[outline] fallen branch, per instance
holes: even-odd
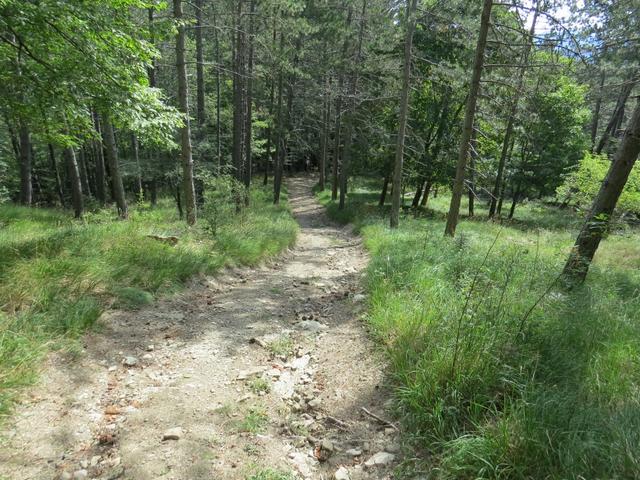
[[[399,432],[399,428],[396,425],[391,422],[384,419],[371,412],[364,407],[361,407],[361,409],[364,413],[380,422],[381,423],[394,429]]]

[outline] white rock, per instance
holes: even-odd
[[[366,299],[366,295],[361,294],[357,294],[353,296],[353,300],[355,303],[359,303],[365,301]]]
[[[165,431],[162,437],[163,442],[164,441],[171,440],[179,440],[183,435],[183,431],[181,427],[175,427],[169,429]]]
[[[308,456],[303,453],[299,452],[293,452],[288,455],[291,461],[300,474],[305,478],[310,478],[313,474],[313,469],[311,465],[311,460]]]
[[[308,355],[304,355],[300,357],[293,360],[286,365],[287,367],[292,369],[293,370],[301,370],[305,369],[308,365],[310,361],[310,356]]]
[[[126,356],[122,361],[123,365],[127,366],[128,367],[133,367],[137,365],[138,364],[138,360],[136,357],[130,356]]]
[[[355,457],[362,455],[362,450],[357,448],[352,448],[354,449],[349,449],[344,452],[348,455]]]
[[[262,373],[266,370],[266,367],[254,367],[249,369],[241,371],[240,371],[237,377],[237,380],[245,380],[251,377],[258,375]]]
[[[73,477],[74,480],[82,480],[88,478],[88,474],[87,470],[83,469],[82,469],[74,472]]]
[[[334,480],[350,480],[349,472],[348,471],[345,467],[341,466],[334,474]]]
[[[299,322],[296,326],[300,329],[310,332],[315,333],[319,332],[328,328],[328,326],[314,320],[306,320]]]
[[[365,467],[385,466],[391,463],[395,459],[395,455],[387,452],[378,452],[368,459],[365,463]]]

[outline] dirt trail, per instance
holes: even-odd
[[[136,312],[112,311],[102,316],[99,330],[84,337],[84,351],[77,359],[53,354],[45,366],[40,384],[32,389],[0,436],[0,477],[12,480],[70,478],[117,479],[245,479],[264,468],[296,473],[300,478],[319,479],[336,479],[391,479],[390,471],[398,460],[396,431],[363,412],[362,408],[386,419],[382,366],[360,322],[364,297],[360,291],[360,281],[367,259],[358,241],[349,231],[331,224],[311,193],[312,180],[296,178],[288,180],[291,206],[302,229],[296,247],[272,264],[260,268],[231,271],[217,278],[199,279],[183,293]]]

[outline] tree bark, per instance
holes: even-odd
[[[600,112],[602,103],[605,79],[606,79],[606,72],[604,67],[601,67],[600,71],[599,86],[593,113],[591,127],[591,152],[593,153],[595,149],[596,145],[596,141],[599,123]],[[607,48],[606,46],[603,51],[603,56],[606,54]]]
[[[180,130],[181,136],[181,157],[183,181],[183,186],[185,198],[186,220],[188,225],[195,225],[197,218],[197,213],[195,189],[194,182],[193,163],[190,131],[188,93],[187,72],[185,60],[185,29],[184,25],[179,25],[176,40],[176,59],[178,82],[178,101],[179,109],[184,116],[183,120],[184,124]],[[181,23],[183,17],[182,0],[174,0],[174,16],[177,21]]]
[[[584,224],[577,238],[574,246],[563,271],[563,278],[568,286],[582,283],[585,279],[594,256],[603,237],[609,229],[612,215],[632,169],[640,153],[640,99],[639,97],[631,119],[611,164],[606,177],[602,184]]]
[[[277,113],[276,120],[276,126],[277,130],[276,139],[275,157],[274,168],[274,204],[279,204],[283,165],[283,152],[284,148],[283,143],[282,107],[283,93],[283,73],[282,68],[280,65],[278,75],[277,100],[277,105],[276,109]],[[281,31],[280,33],[280,48],[279,46],[280,55],[282,55],[284,44],[284,37]]]
[[[484,0],[479,36],[477,43],[469,96],[467,102],[464,124],[460,144],[455,177],[445,231],[445,235],[454,236],[458,221],[460,206],[464,185],[464,177],[474,122],[475,112],[484,62],[484,56],[490,22],[491,12],[493,4],[493,0]]]
[[[405,137],[408,113],[408,105],[410,89],[411,63],[412,48],[413,36],[415,28],[415,11],[417,7],[417,0],[407,0],[406,14],[407,28],[404,47],[404,55],[403,78],[400,100],[399,124],[393,179],[392,203],[390,217],[390,228],[397,228],[399,224],[399,216],[401,200],[400,196],[402,180]]]
[[[355,118],[357,87],[359,76],[359,66],[361,59],[362,46],[364,31],[366,8],[366,0],[363,0],[362,6],[356,55],[353,65],[351,80],[351,86],[347,102],[347,107],[344,112],[348,113],[347,122],[347,130],[345,134],[345,142],[342,165],[340,171],[340,187],[339,210],[344,209],[345,205],[350,167],[352,154],[351,149]]]
[[[246,104],[244,136],[245,146],[245,154],[244,184],[247,189],[245,193],[245,205],[248,206],[250,198],[249,192],[249,188],[251,184],[252,170],[252,121],[253,83],[254,39],[254,28],[255,0],[251,0],[250,5],[248,39],[248,56],[245,85],[246,86],[245,99]]]
[[[612,135],[615,135],[617,129],[623,120],[625,107],[627,101],[636,83],[639,81],[640,74],[637,70],[632,76],[622,87],[617,100],[616,106],[599,142],[595,150],[595,153],[600,154],[606,147]]]
[[[81,182],[82,188],[82,192],[89,197],[91,197],[91,191],[89,185],[88,171],[86,153],[84,146],[80,148],[79,153],[76,157],[76,159],[80,175]]]
[[[203,16],[204,0],[196,0],[195,5],[196,22],[195,29],[196,57],[196,113],[197,123],[200,135],[204,134],[205,116],[205,94],[204,71],[203,38],[202,33],[203,27]]]
[[[110,175],[113,195],[116,202],[118,213],[120,218],[125,219],[128,217],[128,208],[123,184],[119,166],[118,154],[113,127],[108,116],[109,115],[103,114],[103,139],[105,143],[106,157]]]
[[[31,138],[29,130],[24,122],[21,121],[19,127],[19,139],[20,163],[19,167],[20,173],[20,202],[22,205],[29,206],[32,204],[33,197],[32,174],[32,157]]]
[[[388,174],[384,176],[383,185],[380,197],[378,204],[381,207],[385,205],[388,188],[390,181],[390,175]]]
[[[83,214],[83,209],[82,184],[79,170],[74,149],[71,147],[67,147],[64,151],[65,158],[67,163],[67,167],[70,175],[70,179],[72,194],[72,201],[75,218],[81,218]]]
[[[423,195],[420,204],[422,207],[426,207],[428,202],[429,195],[432,187],[432,182],[428,181],[425,186]]]
[[[326,177],[325,179],[326,171],[326,165],[328,154],[329,126],[331,110],[331,97],[330,93],[331,85],[331,77],[327,76],[326,81],[324,99],[323,120],[321,140],[321,153],[319,165],[319,187],[321,191],[324,191],[326,186]]]
[[[55,151],[53,146],[50,142],[48,145],[49,156],[52,172],[54,175],[56,183],[56,189],[59,200],[62,207],[66,209],[66,202],[64,196],[60,174],[58,166],[55,155]]]
[[[96,197],[100,205],[100,206],[104,206],[106,203],[105,178],[106,180],[104,153],[103,144],[100,139],[95,139],[93,142],[93,146],[95,153],[95,168],[96,190]],[[98,114],[94,111],[92,115],[95,130],[99,137],[102,138],[102,130]]]
[[[420,179],[418,184],[416,185],[416,189],[412,202],[412,208],[415,209],[420,205],[420,200],[422,196],[424,187],[426,183],[425,179]]]

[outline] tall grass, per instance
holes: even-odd
[[[640,272],[615,258],[637,258],[640,251],[635,234],[605,241],[586,285],[568,294],[554,285],[570,247],[577,219],[566,213],[533,204],[521,209],[521,217],[533,221],[502,225],[478,219],[461,223],[456,239],[443,238],[444,225],[439,208],[404,217],[399,230],[389,231],[385,211],[371,204],[372,194],[368,189],[353,189],[349,216],[357,221],[372,258],[367,275],[370,304],[369,320],[372,330],[388,352],[396,387],[397,409],[427,461],[422,466],[434,478],[639,478],[640,469]]]
[[[31,383],[36,377],[37,360],[50,348],[66,344],[94,323],[105,307],[135,308],[152,301],[157,296],[176,291],[191,277],[198,274],[211,274],[225,266],[237,264],[253,264],[293,244],[297,233],[297,226],[286,206],[272,206],[269,191],[257,188],[252,191],[252,206],[226,224],[213,236],[201,227],[189,228],[178,218],[170,202],[164,202],[156,209],[140,207],[132,210],[130,220],[116,221],[111,212],[102,211],[87,215],[84,222],[72,221],[67,212],[0,205],[0,416],[7,414],[19,386]],[[152,238],[147,235],[176,236],[180,239],[175,247]]]

